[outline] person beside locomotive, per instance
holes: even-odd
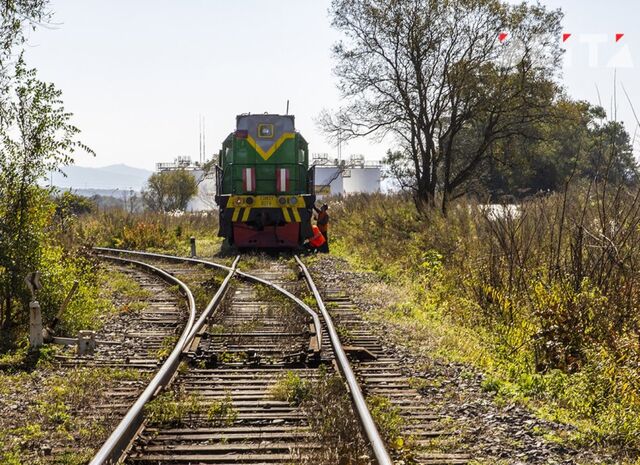
[[[308,247],[310,250],[323,252],[322,250],[326,243],[326,240],[324,236],[317,225],[312,225],[313,236],[308,239]]]
[[[329,253],[329,242],[328,229],[330,217],[327,211],[328,210],[328,206],[325,202],[319,210],[314,203],[313,208],[317,214],[317,218],[316,221],[317,227],[324,237],[325,240],[323,244],[320,246],[319,251],[325,253]]]

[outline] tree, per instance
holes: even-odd
[[[634,158],[629,134],[619,122],[607,121],[604,109],[584,101],[573,101],[567,98],[563,98],[553,105],[554,120],[550,122],[537,122],[528,130],[536,136],[527,138],[516,135],[495,144],[491,152],[491,157],[483,175],[483,184],[492,196],[508,195],[523,196],[540,191],[562,191],[571,179],[602,180],[616,184],[632,184],[638,181],[638,167]],[[562,124],[555,123],[562,120]]]
[[[143,200],[145,204],[150,210],[158,212],[184,211],[192,197],[196,195],[198,189],[195,177],[184,169],[167,171],[155,173],[151,176],[147,182],[147,187],[143,192]]]
[[[59,223],[64,228],[68,219],[79,216],[91,213],[96,210],[96,205],[90,198],[76,194],[71,191],[64,191],[52,199],[55,207],[55,216]]]
[[[436,193],[442,192],[444,211],[449,200],[465,192],[465,187],[489,157],[490,151],[496,142],[517,134],[526,135],[531,123],[549,118],[549,108],[558,90],[552,79],[559,65],[561,52],[558,46],[561,12],[548,11],[539,5],[508,5],[495,0],[333,0],[331,8],[334,26],[345,34],[347,39],[334,47],[340,89],[347,104],[334,115],[324,112],[319,121],[329,136],[346,139],[371,135],[394,135],[402,150],[392,152],[387,160],[401,179],[400,184],[412,191],[419,207],[435,205]],[[506,43],[499,41],[498,34],[505,31],[509,34]]]
[[[36,25],[49,21],[51,13],[45,9],[49,0],[0,0],[0,62],[2,69],[6,69],[6,61],[15,45],[22,43],[24,41],[23,28],[25,23],[30,24],[34,29]]]
[[[49,199],[49,192],[38,186],[38,182],[51,170],[57,170],[59,166],[71,163],[74,151],[80,148],[94,153],[77,140],[78,129],[69,122],[72,115],[64,110],[61,100],[61,92],[52,85],[38,80],[35,70],[27,68],[21,55],[17,62],[9,93],[3,102],[3,116],[0,120],[0,298],[0,322],[4,328],[11,327],[13,320],[14,309],[17,303],[28,304],[28,296],[23,279],[27,273],[38,269],[47,225],[53,213],[53,205]]]
[[[0,119],[5,118],[5,107],[9,104],[7,100],[11,91],[12,73],[14,69],[11,63],[12,56],[15,46],[24,43],[24,28],[27,23],[33,28],[39,24],[48,22],[51,16],[50,12],[46,10],[47,0],[0,0]]]

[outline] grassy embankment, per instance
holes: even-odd
[[[0,424],[0,463],[11,465],[55,463],[70,465],[85,463],[94,455],[96,446],[106,439],[117,418],[109,418],[109,411],[95,416],[87,413],[96,405],[105,401],[106,393],[121,381],[133,381],[145,379],[146,375],[128,370],[101,368],[77,368],[60,371],[53,358],[61,349],[56,346],[46,346],[37,352],[29,351],[25,338],[18,338],[17,347],[0,354],[0,403],[3,407]],[[74,328],[98,328],[109,316],[119,312],[133,311],[144,305],[149,293],[124,274],[100,269],[91,275],[96,279],[95,287],[85,287],[88,296],[80,296],[76,304],[70,305],[62,320],[61,332],[71,334]],[[60,266],[68,266],[68,260]]]
[[[31,268],[20,275],[19,280],[28,271],[40,270],[43,287],[36,296],[41,306],[45,325],[50,324],[57,315],[60,319],[58,334],[74,336],[79,329],[97,329],[110,312],[110,303],[102,294],[106,287],[119,285],[117,275],[111,275],[93,254],[91,248],[96,245],[121,248],[142,249],[185,255],[189,253],[191,236],[197,237],[198,255],[209,256],[219,251],[221,242],[217,236],[217,216],[187,214],[179,216],[145,213],[128,214],[120,209],[77,213],[55,205],[54,200],[44,196],[42,203],[39,207],[43,210],[38,238],[40,242],[33,253]],[[30,297],[25,286],[12,299],[13,316],[11,326],[0,329],[0,354],[12,351],[25,340],[28,328],[28,304]],[[79,287],[64,311],[59,313],[64,301],[76,280]],[[0,277],[8,270],[0,266]]]
[[[49,325],[57,314],[61,320],[56,330],[57,335],[74,336],[81,329],[99,329],[107,319],[119,312],[134,310],[143,305],[147,295],[131,278],[107,268],[90,252],[93,245],[152,250],[186,255],[189,251],[189,236],[197,236],[199,255],[212,255],[218,251],[220,242],[216,237],[217,223],[215,216],[184,215],[180,217],[147,213],[129,214],[118,210],[77,214],[55,208],[47,202],[44,213],[38,266],[43,286],[37,297],[41,305],[45,325]],[[27,343],[28,321],[25,296],[22,302],[15,301],[14,323],[10,329],[0,332],[0,405],[7,406],[1,413],[5,419],[0,426],[0,463],[42,463],[52,460],[65,464],[84,463],[93,453],[91,444],[104,433],[105,422],[84,421],[83,409],[98,402],[102,392],[122,377],[137,376],[125,372],[96,369],[80,369],[61,375],[52,359],[57,347],[46,347],[39,351],[30,351]],[[64,311],[60,313],[60,308],[75,280],[79,288]],[[46,442],[53,448],[52,456],[45,458],[39,444]],[[207,297],[199,286],[197,297]],[[76,448],[69,448],[69,443],[76,443]]]
[[[640,252],[635,246],[640,240],[640,217],[638,199],[623,191],[604,193],[593,188],[588,196],[583,190],[528,201],[519,206],[519,214],[493,216],[472,203],[455,204],[446,219],[436,212],[420,217],[410,199],[380,196],[355,196],[331,203],[333,241],[331,253],[347,258],[356,268],[375,272],[386,280],[385,292],[393,292],[392,301],[369,317],[390,322],[410,348],[426,356],[470,364],[486,373],[483,389],[496,392],[496,399],[522,402],[543,417],[576,425],[577,433],[547,439],[616,447],[632,459],[640,452],[640,320],[637,309],[640,298]]]
[[[163,214],[149,212],[129,214],[123,211],[115,209],[94,213],[85,217],[80,221],[74,234],[80,241],[99,246],[143,250],[180,255],[190,255],[190,237],[196,237],[197,255],[210,257],[219,252],[222,239],[217,237],[218,225],[217,213],[208,214],[193,214],[187,213],[180,215]]]

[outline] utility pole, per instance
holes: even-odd
[[[199,161],[202,162],[202,151],[203,153],[202,146],[202,115],[199,115],[198,120],[199,118]]]

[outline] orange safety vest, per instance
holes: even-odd
[[[325,211],[319,211],[318,216],[317,225],[320,230],[320,231],[324,233],[328,231],[329,216],[327,212]]]
[[[323,245],[326,241],[318,226],[314,225],[312,227],[313,232],[313,236],[309,241],[310,245],[316,248],[318,248]]]

